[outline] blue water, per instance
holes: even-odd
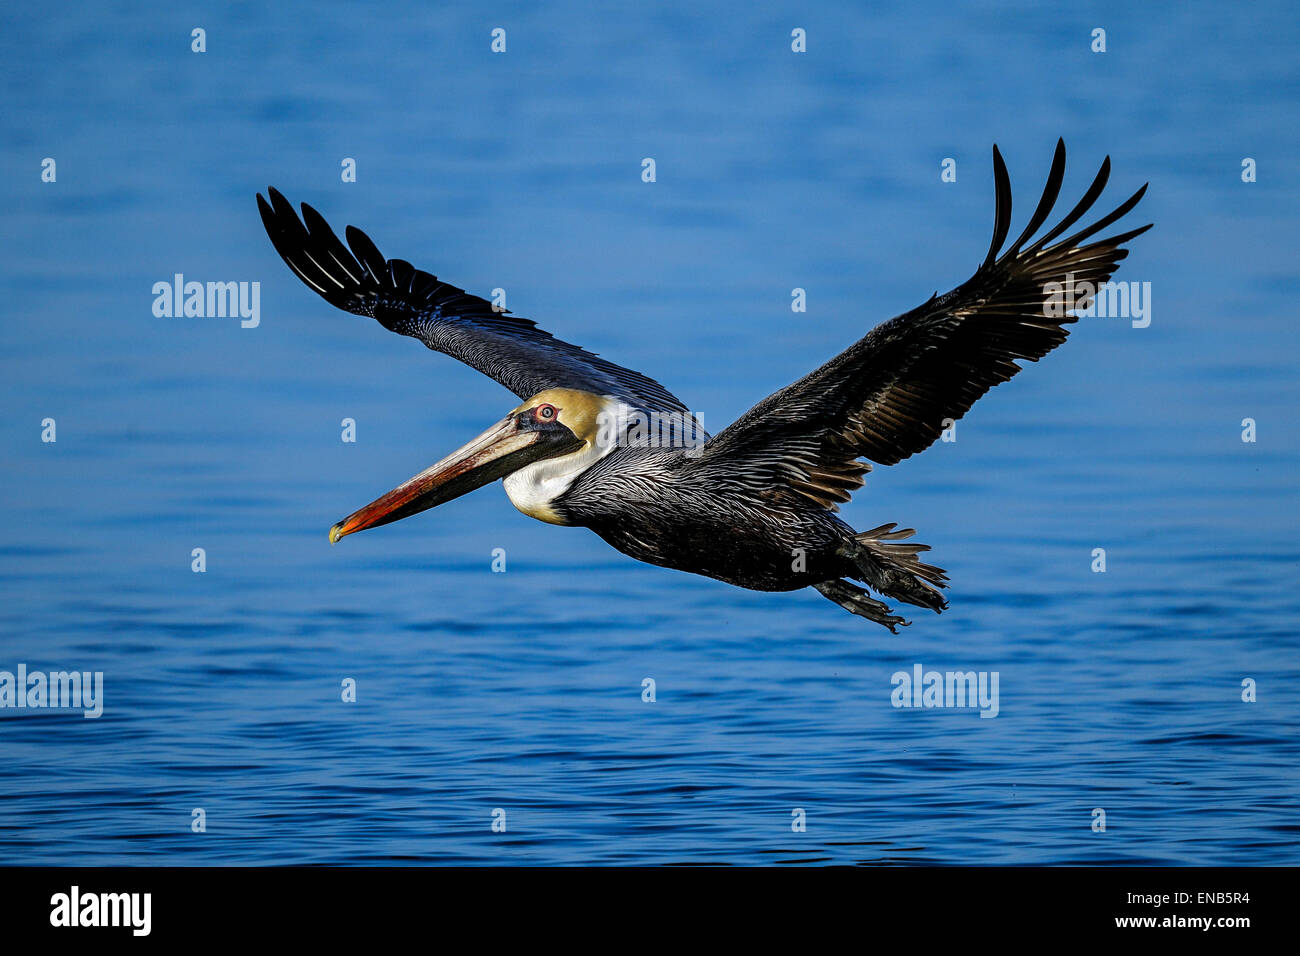
[[[1285,3],[1226,14],[1218,4],[942,7],[754,4],[494,6],[154,5],[8,5],[0,16],[2,246],[0,669],[103,671],[104,714],[0,710],[0,848],[5,862],[60,864],[394,863],[1297,863],[1300,832],[1296,365],[1300,17]],[[510,308],[556,333],[665,380],[714,430],[889,317],[964,279],[984,254],[992,222],[991,144],[1008,158],[1020,223],[1038,196],[1058,134],[1070,149],[1063,209],[1112,155],[1111,205],[1150,179],[1135,225],[1154,220],[1116,278],[1152,283],[1151,326],[1106,317],[1083,322],[1063,348],[980,402],[950,443],[873,475],[844,515],[860,529],[893,520],[914,526],[953,579],[948,613],[921,612],[895,637],[812,593],[764,595],[626,560],[587,531],[544,526],[516,512],[496,485],[418,517],[327,545],[329,525],[496,421],[516,400],[488,379],[317,299],[274,256],[252,198],[269,184],[371,234],[381,248],[479,293],[505,287]],[[891,674],[924,668],[999,672],[1000,713],[893,708]],[[261,320],[154,317],[151,286],[180,272],[190,279],[261,282]],[[488,51],[494,26],[507,28],[507,53]],[[793,27],[807,29],[808,53],[789,51]],[[792,288],[807,289],[808,313],[790,312]],[[1107,53],[1090,52],[1093,27],[1107,29]],[[343,157],[357,160],[357,183],[339,181]],[[944,157],[957,160],[957,183],[939,182]],[[190,52],[193,27],[206,29],[207,53]],[[1241,182],[1242,158],[1257,160],[1258,182]],[[642,158],[656,158],[657,183],[641,182]],[[42,158],[56,159],[57,182],[40,182]],[[357,443],[339,440],[346,417],[357,421]],[[56,420],[57,442],[41,442],[42,419]]]

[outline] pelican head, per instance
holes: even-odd
[[[544,390],[513,409],[505,418],[462,447],[331,527],[329,534],[331,544],[352,533],[400,520],[461,496],[499,478],[505,478],[507,493],[520,511],[550,523],[565,523],[549,504],[575,477],[609,449],[600,437],[600,419],[611,400],[585,391],[558,388]]]

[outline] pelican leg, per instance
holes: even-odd
[[[909,626],[911,622],[891,613],[892,609],[885,604],[870,597],[864,589],[843,580],[836,580],[819,583],[813,586],[823,595],[855,615],[861,616],[888,628],[894,634],[898,625]]]

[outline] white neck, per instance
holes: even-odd
[[[608,443],[598,438],[570,454],[531,463],[505,477],[503,482],[506,493],[514,506],[521,512],[544,522],[563,525],[568,523],[551,507],[552,503],[568,489],[579,475],[617,447],[617,442]]]

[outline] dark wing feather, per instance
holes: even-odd
[[[490,302],[446,283],[400,259],[386,260],[367,236],[351,225],[345,231],[348,247],[343,244],[316,210],[303,203],[301,221],[290,203],[274,188],[269,188],[269,202],[259,194],[257,200],[263,223],[278,253],[294,273],[332,305],[352,313],[375,318],[388,330],[420,339],[430,348],[451,356],[485,374],[523,398],[553,387],[575,388],[613,397],[648,412],[688,412],[684,405],[658,382],[550,335],[528,320],[495,309]]]
[[[694,465],[748,481],[764,495],[780,497],[792,491],[829,509],[848,499],[870,467],[858,458],[891,465],[926,448],[941,435],[946,420],[959,420],[986,391],[1020,372],[1019,360],[1037,360],[1063,342],[1076,316],[1064,313],[1048,284],[1090,283],[1093,290],[1108,279],[1128,252],[1121,245],[1150,228],[1150,224],[1086,246],[1082,243],[1129,212],[1142,197],[1145,185],[1111,213],[1069,237],[1048,245],[1087,213],[1102,192],[1111,170],[1108,157],[1081,201],[1058,224],[1031,245],[1024,244],[1048,220],[1064,178],[1065,147],[1058,141],[1046,188],[1023,234],[1002,252],[1011,222],[1011,190],[1005,165],[996,146],[993,153],[996,194],[995,229],[988,255],[974,275],[959,287],[881,325],[818,370],[764,400],[706,444]],[[1093,298],[1086,287],[1077,290],[1073,308],[1085,309]]]

